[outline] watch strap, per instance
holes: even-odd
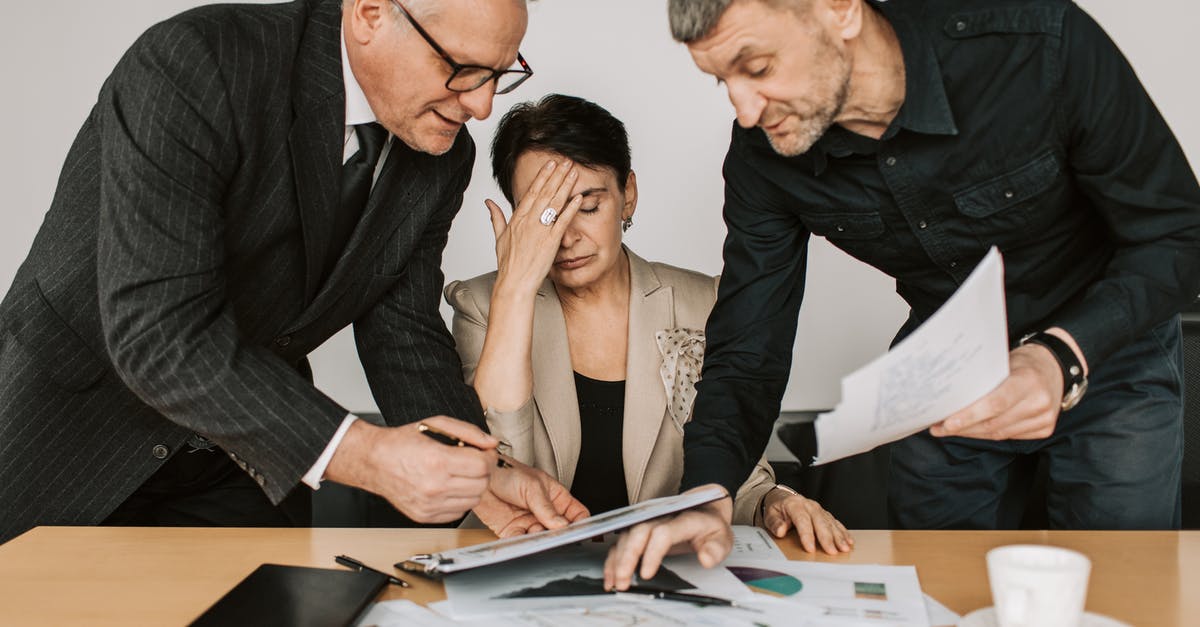
[[[1034,343],[1046,347],[1056,359],[1060,366],[1063,378],[1063,396],[1065,397],[1075,388],[1086,384],[1083,367],[1075,353],[1065,340],[1044,331],[1040,331],[1031,334],[1022,339],[1021,344]]]

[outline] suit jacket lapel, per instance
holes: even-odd
[[[559,476],[567,488],[571,487],[578,462],[581,439],[580,417],[564,317],[553,285],[547,278],[539,289],[535,305],[533,339],[531,351],[533,375],[534,399],[548,434]]]
[[[304,241],[306,263],[305,294],[308,300],[316,293],[323,270],[322,265],[339,197],[344,139],[345,99],[340,47],[341,10],[339,2],[317,3],[301,41],[294,71],[293,104],[294,119],[289,136],[289,146],[293,166]]]
[[[435,157],[412,150],[398,140],[393,140],[393,144],[371,193],[364,215],[357,225],[346,248],[329,277],[320,288],[313,301],[293,326],[293,332],[315,321],[339,301],[353,282],[373,272],[369,266],[398,227],[415,216],[427,216],[433,208],[432,201],[427,197],[430,190],[441,183],[437,175]]]
[[[655,337],[656,332],[675,327],[672,287],[662,285],[650,264],[625,248],[630,264],[631,291],[630,298],[624,419],[622,453],[626,483],[630,504],[638,501],[647,463],[655,447],[666,411],[666,393],[659,370],[663,361]]]

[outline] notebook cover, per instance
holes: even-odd
[[[262,626],[331,627],[352,625],[386,584],[386,577],[378,573],[269,564],[262,564],[191,623],[193,627],[225,627],[245,625]]]

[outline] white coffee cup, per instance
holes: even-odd
[[[990,550],[986,555],[988,572],[998,627],[1078,627],[1082,620],[1091,566],[1090,560],[1084,555],[1073,550],[1041,545],[1009,545]]]

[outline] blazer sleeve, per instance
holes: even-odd
[[[461,207],[463,191],[469,182],[475,149],[466,135],[459,139],[467,144],[464,157],[457,167],[441,174],[449,179],[436,187],[446,191],[424,229],[409,236],[416,244],[399,280],[377,304],[354,323],[356,343],[371,389],[388,425],[406,424],[434,415],[446,415],[484,427],[483,415],[478,398],[471,387],[463,382],[454,342],[439,311],[440,295],[444,279],[441,269],[442,256],[452,221]]]
[[[445,288],[444,296],[453,309],[452,331],[462,367],[462,378],[468,386],[473,383],[488,328],[485,309],[477,300],[481,298],[487,298],[488,294],[473,291],[466,282],[453,281]],[[533,396],[515,411],[500,412],[488,409],[486,413],[486,422],[492,434],[503,442],[501,448],[504,453],[525,464],[535,465],[533,425],[539,418]]]
[[[764,454],[752,471],[749,477],[740,487],[734,499],[733,523],[747,525],[761,525],[762,519],[762,502],[768,492],[776,486],[775,474]]]
[[[230,95],[209,44],[187,23],[167,22],[149,30],[121,60],[102,90],[92,118],[100,133],[100,196],[97,241],[97,290],[106,350],[118,376],[140,399],[173,422],[212,439],[243,465],[273,502],[280,502],[321,454],[347,413],[270,350],[244,342],[226,293],[224,198],[240,159]]]

